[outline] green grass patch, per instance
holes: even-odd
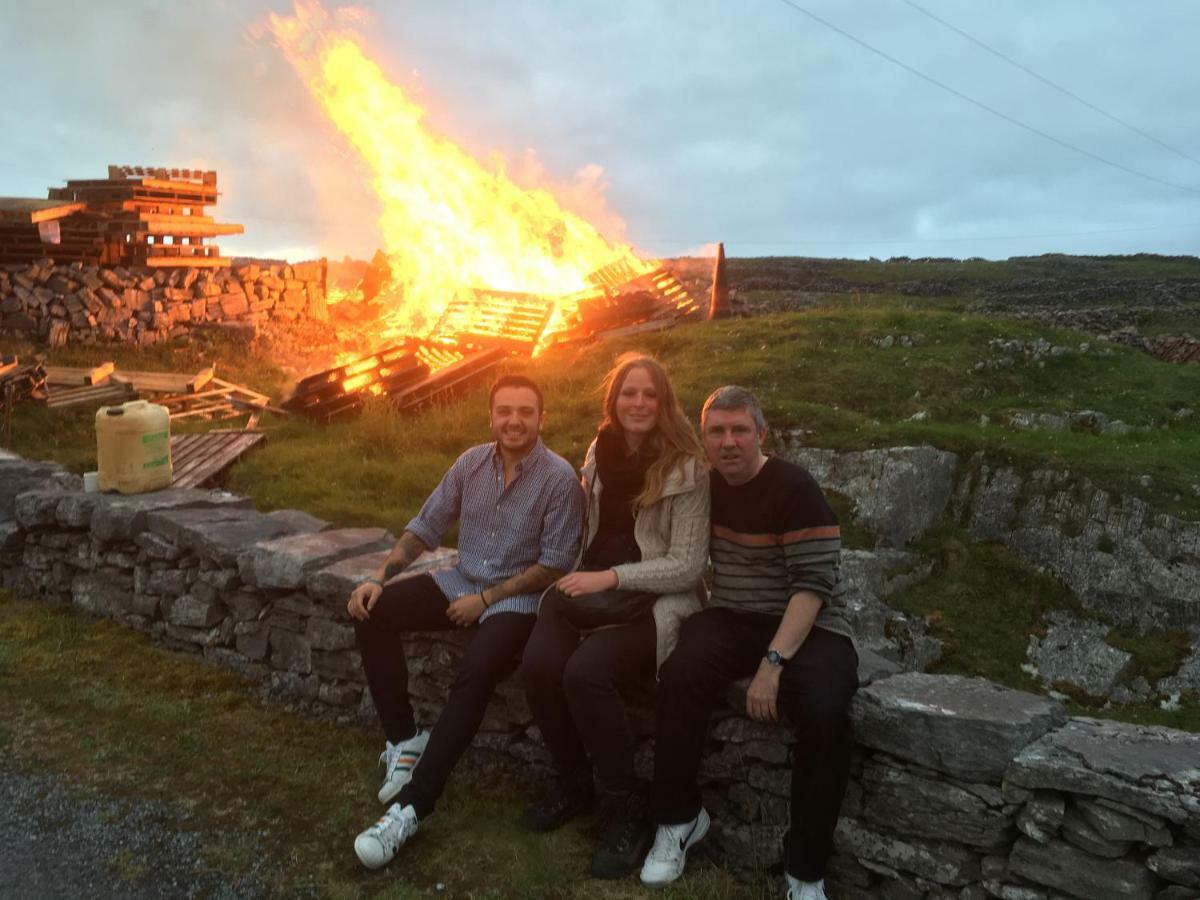
[[[578,465],[601,415],[597,384],[618,354],[634,348],[654,353],[670,371],[686,409],[695,416],[708,393],[721,383],[740,383],[759,393],[773,427],[805,429],[813,446],[847,450],[926,443],[967,456],[982,449],[992,462],[1028,469],[1064,468],[1109,490],[1141,496],[1160,511],[1200,520],[1200,417],[1176,421],[1174,413],[1200,396],[1200,366],[1173,366],[1127,348],[1113,347],[1111,355],[1075,354],[1045,360],[1042,367],[1020,361],[1011,368],[975,371],[974,364],[992,354],[987,344],[994,337],[1049,340],[1075,346],[1087,336],[1042,328],[1023,322],[916,306],[910,298],[889,296],[866,305],[681,326],[670,331],[553,352],[531,362],[511,361],[510,369],[527,372],[544,383],[547,400],[546,443]],[[480,388],[414,416],[397,416],[383,400],[369,406],[361,416],[324,426],[297,419],[264,418],[268,440],[234,468],[228,486],[253,496],[261,509],[299,507],[341,525],[379,524],[396,529],[414,514],[439,476],[462,449],[489,438],[485,392]],[[14,418],[12,449],[30,458],[55,458],[78,472],[95,467],[94,409],[52,410],[25,405]],[[1018,432],[998,424],[1013,410],[1059,413],[1094,408],[1143,430],[1119,438],[1074,432]],[[272,363],[251,346],[232,354],[238,364],[269,381]],[[871,340],[886,334],[921,335],[918,346],[880,349]],[[99,362],[109,351],[88,348],[72,350],[74,363]],[[170,347],[150,348],[166,361]],[[263,389],[263,381],[247,377],[248,386]]]
[[[1140,633],[1133,628],[1118,627],[1111,630],[1106,637],[1106,643],[1131,654],[1132,658],[1123,676],[1123,681],[1128,684],[1138,677],[1143,677],[1152,685],[1163,678],[1175,674],[1191,650],[1191,639],[1187,631],[1180,629],[1155,629]]]
[[[933,577],[887,598],[890,605],[904,612],[925,618],[933,635],[944,642],[944,653],[932,670],[937,672],[981,676],[1007,686],[1042,693],[1039,682],[1020,668],[1025,661],[1029,636],[1039,630],[1043,616],[1052,609],[1079,610],[1075,599],[1061,583],[1032,569],[999,544],[972,543],[962,530],[946,525],[923,538],[918,550],[934,563]]]
[[[12,601],[0,593],[0,746],[10,766],[60,775],[79,790],[129,801],[150,800],[188,809],[188,827],[212,831],[205,862],[232,877],[247,873],[258,857],[268,860],[259,873],[280,896],[312,891],[327,897],[631,898],[645,895],[634,879],[609,884],[585,876],[591,845],[580,823],[547,836],[524,834],[517,824],[523,790],[503,776],[457,772],[438,810],[390,867],[374,874],[360,867],[351,849],[354,836],[378,816],[376,758],[381,740],[373,731],[319,722],[262,702],[255,687],[234,674],[152,646],[146,637],[67,608]],[[774,895],[777,885],[761,880],[738,882],[726,871],[696,859],[684,880],[662,897],[757,898]],[[117,872],[134,879],[140,871],[140,860],[118,856],[111,861]]]

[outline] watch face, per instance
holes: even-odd
[[[778,666],[782,664],[782,658],[779,652],[773,649],[767,651],[766,658],[768,663],[774,666]]]

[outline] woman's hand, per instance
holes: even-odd
[[[609,569],[597,572],[576,572],[566,575],[557,582],[558,589],[565,594],[572,597],[584,594],[595,593],[616,588],[618,584],[618,576],[614,570]]]

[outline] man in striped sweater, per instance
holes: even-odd
[[[687,850],[706,834],[711,820],[702,806],[697,777],[712,707],[732,681],[752,675],[746,698],[746,714],[761,723],[787,719],[795,731],[790,806],[792,826],[785,843],[788,900],[824,900],[823,879],[848,774],[850,751],[848,707],[857,686],[857,658],[840,585],[840,532],[837,520],[815,480],[802,467],[761,452],[767,426],[756,397],[741,387],[727,386],[716,390],[704,404],[701,423],[704,443],[711,462],[713,580],[710,605],[684,622],[678,645],[661,669],[657,697],[656,751],[652,811],[659,829],[640,876],[647,885],[664,885],[682,875]]]

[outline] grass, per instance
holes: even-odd
[[[509,364],[542,380],[547,397],[546,443],[578,465],[600,414],[595,386],[618,353],[637,348],[658,355],[672,374],[685,408],[695,415],[707,393],[720,382],[742,383],[760,394],[773,427],[806,429],[810,445],[848,450],[909,444],[930,444],[966,456],[984,450],[991,461],[1024,469],[1064,468],[1111,491],[1142,497],[1157,510],[1200,521],[1200,415],[1177,421],[1175,412],[1200,398],[1200,366],[1173,366],[1131,349],[1112,346],[1110,355],[1075,354],[1005,369],[974,370],[974,364],[995,354],[986,344],[993,337],[1045,339],[1075,347],[1088,336],[1007,320],[911,306],[911,298],[885,296],[851,308],[830,308],[720,323],[695,324],[633,339],[549,353],[534,362]],[[254,496],[261,509],[299,507],[341,525],[383,525],[395,530],[413,515],[439,475],[465,446],[487,439],[486,397],[479,389],[416,417],[396,417],[382,401],[354,419],[322,426],[299,420],[264,419],[269,440],[232,470],[230,487]],[[12,449],[28,457],[56,459],[78,472],[94,467],[94,413],[81,409],[57,411],[26,405],[14,417]],[[1011,430],[1000,423],[1013,410],[1059,413],[1094,408],[1142,430],[1117,438],[1084,433]],[[219,372],[240,364],[248,385],[262,390],[281,370],[250,346],[217,361]],[[920,346],[880,350],[870,340],[886,334],[922,334]],[[110,355],[94,348],[72,351],[79,364]],[[154,347],[155,361],[172,359],[172,348]],[[202,353],[194,348],[180,354],[195,363]],[[911,421],[922,410],[929,418]]]
[[[319,722],[261,702],[255,687],[234,674],[156,648],[143,636],[67,608],[13,601],[0,593],[0,749],[9,767],[57,773],[77,789],[131,802],[149,799],[189,811],[186,827],[207,832],[205,862],[231,878],[246,873],[260,856],[268,861],[258,872],[280,896],[310,890],[327,897],[613,898],[645,896],[634,878],[610,884],[584,876],[591,844],[576,824],[548,836],[525,834],[516,824],[522,790],[512,781],[496,775],[463,772],[455,775],[445,799],[409,848],[387,869],[373,874],[359,866],[351,848],[354,835],[377,817],[375,760],[380,739],[371,731]],[[698,859],[682,883],[659,896],[750,899],[772,895],[765,880],[738,881],[728,872]],[[112,866],[132,879],[144,861],[116,856]]]
[[[932,635],[943,641],[943,655],[930,671],[941,673],[980,676],[1016,689],[1037,693],[1046,692],[1039,681],[1023,669],[1029,636],[1042,633],[1045,615],[1053,610],[1065,610],[1082,617],[1083,612],[1071,592],[1057,580],[1030,567],[999,544],[974,543],[957,526],[943,526],[925,536],[916,549],[922,556],[935,562],[932,577],[887,598],[892,607],[926,620]],[[1123,681],[1142,676],[1152,683],[1177,671],[1189,649],[1189,634],[1178,630],[1155,630],[1140,634],[1129,628],[1112,628],[1106,642],[1134,655]],[[1155,698],[1140,705],[1104,705],[1103,700],[1055,685],[1069,697],[1068,708],[1073,714],[1111,718],[1123,721],[1200,732],[1200,695],[1183,696],[1178,710],[1163,710]]]

